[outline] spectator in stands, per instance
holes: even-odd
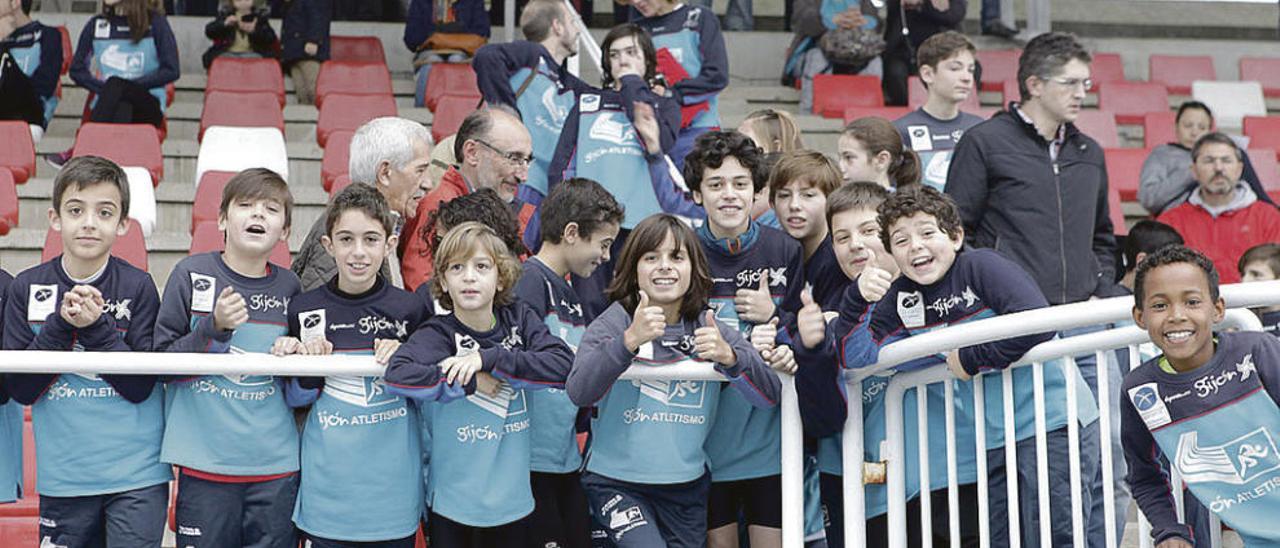
[[[918,70],[921,81],[929,93],[925,105],[893,122],[901,135],[902,143],[918,154],[922,167],[922,182],[939,190],[944,188],[953,150],[968,129],[982,122],[982,117],[958,110],[961,104],[978,91],[975,86],[975,46],[963,35],[954,31],[945,31],[929,38],[922,43],[917,53]]]
[[[52,118],[59,99],[56,95],[63,59],[61,35],[58,29],[33,20],[30,16],[33,0],[0,0],[0,56],[7,54],[9,58],[0,67],[0,120],[25,120],[30,125],[33,141],[38,143]]]
[[[530,0],[520,18],[524,41],[488,45],[477,52],[473,65],[481,93],[487,103],[506,106],[519,112],[522,119],[530,121],[527,127],[532,141],[533,161],[529,166],[527,179],[519,191],[520,199],[536,209],[548,193],[550,165],[562,140],[561,136],[566,120],[576,103],[576,92],[592,88],[570,73],[565,65],[566,59],[578,52],[579,30],[575,22],[576,15],[560,0]],[[525,234],[525,243],[531,248],[537,248],[539,237],[535,221],[534,228]],[[596,178],[591,175],[580,175],[589,178]]]
[[[1191,169],[1198,186],[1186,202],[1163,213],[1158,219],[1176,229],[1186,241],[1187,246],[1205,253],[1217,266],[1224,284],[1240,282],[1240,273],[1232,268],[1247,249],[1263,243],[1280,241],[1280,212],[1273,206],[1259,201],[1254,191],[1241,181],[1243,152],[1230,136],[1216,132],[1203,135],[1192,147],[1193,163]]]
[[[900,106],[907,104],[908,97],[907,80],[915,68],[914,55],[924,41],[935,34],[949,30],[959,31],[967,8],[967,0],[888,0],[886,4],[887,15],[885,29],[886,50],[883,55],[883,74],[882,87],[887,105]]]
[[[889,121],[879,117],[867,117],[852,121],[844,129],[838,141],[838,162],[845,182],[864,181],[874,182],[890,189],[900,189],[920,182],[920,160],[914,151],[905,147],[897,128]]]
[[[91,102],[90,121],[110,123],[144,123],[163,128],[165,123],[164,113],[167,103],[166,86],[179,78],[179,57],[174,35],[165,16],[151,8],[148,0],[104,0],[101,13],[90,18],[83,27],[70,69],[71,79],[95,95]],[[71,156],[71,150],[46,157],[53,166],[60,167]]]
[[[772,173],[773,168],[783,155],[804,148],[801,132],[793,116],[788,112],[769,108],[751,112],[739,125],[737,131],[751,139],[764,153],[764,168],[767,173]],[[777,217],[771,206],[770,187],[766,186],[755,198],[751,216],[762,225],[782,229]]]
[[[284,0],[285,9],[282,25],[282,65],[293,81],[298,104],[314,104],[315,100],[316,85],[321,63],[329,59],[330,37],[331,0]]]
[[[981,31],[983,35],[995,36],[1000,38],[1013,39],[1017,34],[1018,30],[1005,25],[1001,19],[1001,0],[982,0],[980,13]]]
[[[215,19],[205,26],[205,35],[215,42],[203,55],[202,61],[206,70],[212,65],[214,59],[220,56],[247,58],[275,58],[278,44],[277,36],[268,19],[269,13],[264,0],[223,0]]]
[[[1133,292],[1134,278],[1138,264],[1157,249],[1170,245],[1184,245],[1184,241],[1181,235],[1171,226],[1154,220],[1144,219],[1136,223],[1129,230],[1125,238],[1122,253],[1125,268],[1125,272],[1118,284],[1129,292]]]
[[[1177,141],[1155,147],[1142,166],[1138,195],[1139,201],[1146,210],[1154,215],[1158,215],[1187,201],[1198,185],[1193,176],[1191,150],[1198,139],[1214,129],[1214,120],[1210,108],[1200,101],[1186,101],[1179,106],[1175,120],[1175,126]],[[1248,155],[1244,153],[1241,179],[1248,184],[1258,198],[1268,203],[1272,203],[1249,159]]]
[[[679,170],[698,135],[719,127],[718,95],[728,84],[729,73],[727,53],[717,17],[707,8],[679,3],[675,0],[630,0],[642,17],[634,22],[649,32],[657,52],[657,71],[662,74],[670,92],[682,107],[681,126],[676,142],[669,154]]]
[[[392,235],[402,234],[401,228],[418,215],[418,203],[433,186],[427,174],[432,144],[430,133],[422,124],[402,118],[382,117],[367,122],[358,129],[352,138],[349,157],[349,175],[354,184],[364,183],[375,187],[385,198],[396,221]],[[320,216],[310,229],[292,264],[292,270],[299,276],[304,292],[329,283],[337,272],[333,257],[325,250],[321,240],[326,233],[325,216]],[[382,266],[385,279],[396,287],[403,287],[398,260],[395,253],[387,254],[387,263]]]
[[[491,188],[518,213],[522,234],[531,217],[533,208],[516,199],[517,188],[525,181],[532,158],[532,147],[530,135],[516,112],[504,106],[491,106],[472,112],[463,120],[455,137],[454,154],[460,163],[445,173],[439,186],[425,196],[418,204],[418,218],[425,219],[443,203],[483,188]],[[403,277],[406,289],[415,289],[432,275],[432,252],[423,238],[408,238],[409,242],[401,253]]]
[[[1280,243],[1266,243],[1252,247],[1243,254],[1239,260],[1238,267],[1243,282],[1268,281],[1280,279]],[[1280,305],[1253,309],[1259,316],[1263,324],[1263,330],[1280,337]]]
[[[415,106],[421,107],[425,105],[424,100],[426,85],[432,65],[438,63],[466,63],[490,37],[490,25],[482,0],[453,0],[442,2],[435,0],[412,0],[409,6],[403,38],[404,45],[414,54],[413,64],[416,82]],[[444,8],[437,11],[438,6]]]
[[[799,79],[801,86],[800,108],[802,112],[811,112],[813,101],[813,77],[819,74],[865,74],[878,76],[882,75],[882,62],[879,56],[884,50],[881,21],[872,0],[799,0],[794,4],[796,34],[787,50],[782,80],[784,85],[791,85]]]

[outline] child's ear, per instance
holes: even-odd
[[[327,235],[322,235],[320,240],[323,248],[330,256],[334,256],[333,242],[329,235],[325,234]]]
[[[291,231],[291,227],[284,227],[279,241],[287,243]]]
[[[696,204],[700,206],[704,205],[703,200],[702,193],[698,190],[693,190],[692,192],[693,200]]]
[[[1136,305],[1131,309],[1132,317],[1136,325],[1142,329],[1146,330],[1145,322],[1143,316],[1143,310]],[[1135,295],[1135,300],[1137,297]]]
[[[1214,309],[1214,324],[1221,322],[1225,316],[1225,302],[1223,298],[1219,296],[1213,303]]]
[[[225,233],[227,230],[227,217],[225,212],[219,212],[217,219],[217,227],[219,231]]]
[[[389,236],[386,240],[386,244],[389,249],[389,253],[394,253],[394,251],[398,246],[398,235],[393,235]]]
[[[951,237],[954,249],[958,252],[962,249],[964,241],[964,230],[962,226],[960,226],[955,229],[955,233]]]
[[[58,212],[55,208],[51,207],[47,210],[47,215],[50,226],[54,231],[59,232],[62,230],[60,216]]]
[[[561,240],[566,244],[572,245],[576,243],[579,237],[579,225],[575,222],[569,222],[565,227],[563,231]]]
[[[117,237],[123,237],[128,231],[131,225],[129,217],[122,217],[120,221],[117,224],[116,233],[117,231]]]

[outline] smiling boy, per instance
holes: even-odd
[[[1280,435],[1280,342],[1263,332],[1213,333],[1213,325],[1223,319],[1226,306],[1219,294],[1217,274],[1207,256],[1183,246],[1168,246],[1151,254],[1137,267],[1133,317],[1164,354],[1141,365],[1124,378],[1122,408],[1123,446],[1129,469],[1127,478],[1135,500],[1152,525],[1151,535],[1158,548],[1190,548],[1193,540],[1191,528],[1179,522],[1172,493],[1159,455],[1163,454],[1178,471],[1190,492],[1242,536],[1246,546],[1271,546],[1280,541],[1280,527],[1274,518],[1280,510],[1280,458],[1275,441]]]

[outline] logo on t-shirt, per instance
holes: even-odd
[[[915,292],[899,292],[897,298],[897,306],[900,319],[904,327],[911,328],[923,327],[925,324],[925,309],[921,293],[917,291]]]
[[[706,390],[706,381],[634,381],[638,383],[641,394],[668,406],[682,408],[699,409],[703,408]]]
[[[627,121],[621,120],[621,113],[607,112],[599,115],[594,121],[589,131],[589,137],[596,140],[605,141],[621,146],[625,146],[634,142],[637,136],[633,125]]]
[[[191,306],[191,310],[195,312],[211,312],[216,300],[216,281],[214,277],[192,272],[190,274],[192,286]]]
[[[1143,384],[1129,389],[1128,394],[1135,408],[1149,429],[1154,430],[1171,422],[1170,414],[1164,401],[1160,398],[1158,384],[1153,382]]]
[[[908,136],[910,140],[910,148],[916,152],[933,150],[933,141],[928,127],[924,125],[912,125],[907,128]]]
[[[322,309],[317,309],[304,312],[298,314],[300,330],[300,339],[304,341],[318,338],[325,339],[326,319],[326,310]]]
[[[48,316],[57,310],[57,286],[52,284],[46,285],[38,284],[34,284],[29,287],[28,311],[27,318],[28,322],[44,322]]]
[[[131,311],[130,309],[131,299],[122,299],[118,300],[106,300],[103,309],[103,313],[111,315],[117,321],[131,321]]]
[[[1273,439],[1265,427],[1261,427],[1221,445],[1205,447],[1198,444],[1199,433],[1194,430],[1183,433],[1179,438],[1176,463],[1184,481],[1188,484],[1210,482],[1218,482],[1236,485],[1245,484],[1263,474],[1280,468],[1280,457]]]

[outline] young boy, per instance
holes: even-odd
[[[299,439],[293,415],[285,400],[286,381],[266,375],[215,375],[175,379],[167,386],[165,434],[160,460],[180,467],[176,516],[178,545],[195,547],[249,545],[285,548],[296,544],[292,516],[297,490]],[[300,290],[299,278],[289,270],[267,262],[273,247],[288,238],[293,200],[286,182],[268,169],[252,168],[235,175],[223,190],[218,222],[226,238],[226,251],[195,255],[178,262],[169,278],[156,328],[156,350],[174,352],[269,353],[275,340],[287,332],[287,304]]]
[[[42,545],[91,546],[100,541],[110,545],[158,545],[162,540],[171,469],[160,461],[160,446],[164,423],[162,392],[154,375],[7,374],[5,381],[13,400],[32,407],[40,498],[40,534]],[[159,301],[154,282],[148,274],[109,254],[114,241],[128,230],[129,195],[126,175],[116,164],[98,157],[89,156],[70,159],[54,181],[53,204],[48,213],[51,228],[62,238],[63,255],[23,272],[9,285],[4,305],[4,348],[55,351],[150,351]]]
[[[814,300],[828,310],[835,310],[850,279],[841,275],[830,235],[827,209],[828,197],[842,185],[842,177],[838,167],[824,155],[816,151],[799,150],[784,154],[774,167],[768,179],[771,205],[783,230],[801,244],[804,255],[805,284],[810,287]]]
[[[849,290],[840,315],[861,320],[842,342],[844,365],[853,368],[874,364],[880,347],[902,338],[947,326],[1047,306],[1046,300],[1028,274],[997,252],[982,249],[960,253],[964,236],[958,211],[952,199],[933,188],[923,186],[898,191],[877,209],[881,240],[904,276],[894,281],[879,301],[887,305],[871,307],[860,292]],[[1005,474],[1018,473],[1023,536],[1028,545],[1036,545],[1039,534],[1032,369],[1022,368],[1013,372],[1015,420],[1019,470],[1005,470],[1002,384],[995,378],[985,383],[986,448],[990,487],[993,545],[1007,544]],[[1066,382],[1076,382],[1081,444],[1081,477],[1092,478],[1097,471],[1096,404],[1078,373],[1068,374],[1060,363],[1050,362],[1043,367],[1045,416],[1048,443],[1054,546],[1071,543],[1067,421]],[[946,363],[958,380],[967,381],[977,374],[1007,368],[1035,345],[1053,338],[1053,333],[1023,336],[964,348],[946,354]],[[976,458],[967,450],[957,449],[959,484],[976,482]],[[961,448],[973,440],[972,416],[956,417],[957,442]],[[955,387],[957,406],[966,406],[973,396],[971,383],[959,381]],[[929,417],[931,441],[936,445],[943,441],[941,414]],[[931,489],[945,486],[945,467],[931,462]],[[898,370],[909,370],[937,363],[937,359],[925,358],[901,365]],[[929,387],[930,397],[941,399],[941,384]],[[1081,494],[1088,523],[1089,492]],[[822,336],[806,336],[807,330],[800,332],[806,345]]]
[[[590,179],[569,179],[554,186],[541,207],[541,245],[537,254],[524,262],[524,271],[515,289],[516,299],[531,307],[544,321],[551,334],[561,338],[575,353],[590,318],[584,317],[581,298],[567,280],[570,273],[583,278],[589,277],[596,268],[609,260],[610,250],[624,216],[624,209],[603,186]],[[527,393],[529,402],[532,458],[530,464],[532,489],[536,507],[528,519],[530,546],[586,547],[590,545],[589,511],[578,473],[582,463],[576,438],[579,410],[562,389],[550,389]]]
[[[1244,253],[1239,260],[1238,267],[1243,282],[1266,281],[1280,279],[1280,244],[1272,243],[1266,243],[1251,248]],[[1280,337],[1280,307],[1272,306],[1254,310],[1260,315],[1264,330]]]
[[[339,547],[368,542],[387,548],[411,548],[423,511],[422,490],[418,484],[404,479],[420,477],[422,465],[417,411],[402,398],[387,393],[381,377],[330,376],[294,379],[296,394],[288,403],[297,407],[312,405],[303,432],[301,452],[301,479],[293,520],[315,548]],[[273,354],[372,354],[382,365],[422,322],[429,309],[409,293],[390,284],[378,271],[387,254],[396,250],[395,222],[383,196],[370,185],[356,184],[346,188],[332,201],[325,215],[326,234],[320,240],[337,264],[337,275],[326,284],[293,298],[288,305],[288,336],[276,339]],[[370,459],[370,450],[378,453],[377,459]]]
[[[1191,492],[1242,537],[1246,546],[1273,546],[1280,542],[1280,527],[1275,518],[1280,512],[1280,491],[1274,488],[1280,480],[1280,459],[1275,442],[1280,435],[1280,342],[1263,333],[1213,333],[1213,325],[1224,317],[1225,305],[1218,292],[1218,277],[1211,261],[1200,253],[1181,246],[1170,246],[1155,252],[1139,265],[1135,279],[1134,321],[1145,329],[1164,354],[1131,371],[1122,384],[1123,445],[1129,468],[1127,479],[1137,504],[1152,526],[1152,538],[1158,548],[1192,547],[1192,529],[1179,523],[1172,493],[1158,455],[1165,454]]]
[[[1184,241],[1180,234],[1169,225],[1153,220],[1147,219],[1135,223],[1126,236],[1122,252],[1125,269],[1125,273],[1118,284],[1132,293],[1134,289],[1134,280],[1138,266],[1145,258],[1158,249],[1171,245],[1183,245]]]
[[[757,224],[750,215],[755,195],[764,188],[763,153],[749,138],[735,131],[714,131],[701,135],[685,161],[685,177],[695,201],[705,209],[708,221],[695,230],[708,261],[711,278],[710,305],[719,321],[745,334],[760,324],[789,325],[791,316],[798,308],[803,276],[803,251],[800,245],[781,231]],[[739,514],[745,513],[754,538],[764,534],[780,540],[781,512],[780,415],[778,409],[753,407],[740,392],[726,390],[716,411],[715,426],[707,437],[706,447],[712,478],[708,510],[709,545],[736,545]]]
[[[960,111],[960,106],[973,94],[978,92],[975,86],[975,46],[968,38],[954,30],[932,35],[921,44],[916,53],[920,80],[927,87],[928,97],[923,106],[896,120],[894,124],[901,134],[903,144],[916,152],[920,159],[922,170],[922,182],[939,190],[944,188],[953,150],[966,130],[983,121],[982,117]]]

